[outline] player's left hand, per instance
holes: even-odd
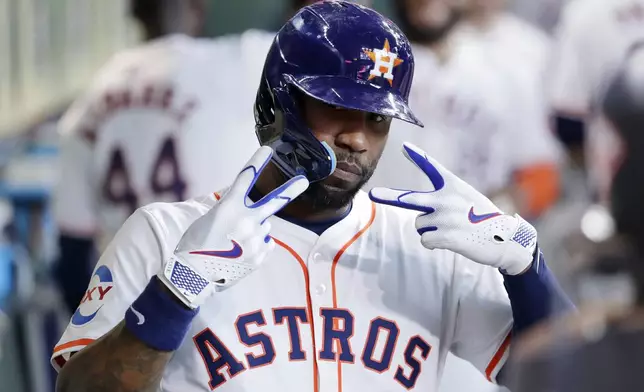
[[[403,143],[403,152],[406,157],[427,175],[434,187],[433,191],[398,190],[387,188],[375,188],[370,191],[370,198],[375,202],[422,212],[416,219],[415,227],[421,236],[421,242],[427,249],[446,249],[460,254],[478,263],[495,267],[509,275],[517,275],[526,270],[532,263],[537,244],[537,233],[533,226],[517,215],[506,215],[491,201],[413,144]]]

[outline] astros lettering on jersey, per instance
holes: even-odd
[[[483,266],[448,251],[429,251],[420,244],[413,225],[416,213],[372,203],[364,192],[359,192],[349,215],[320,236],[278,217],[271,217],[272,235],[277,245],[267,256],[260,271],[250,275],[230,290],[218,293],[202,306],[186,339],[166,368],[160,390],[258,390],[272,385],[287,390],[337,391],[378,390],[435,390],[448,350],[467,360],[493,381],[507,358],[512,316],[501,275],[493,268]],[[157,203],[138,209],[127,221],[101,258],[85,298],[53,353],[52,362],[58,369],[76,352],[108,332],[123,319],[123,314],[172,253],[182,235],[191,223],[217,203],[215,195],[178,203]],[[145,323],[145,315],[141,314],[138,322]]]

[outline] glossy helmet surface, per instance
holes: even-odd
[[[407,105],[413,77],[414,61],[409,41],[395,24],[375,11],[360,5],[344,1],[321,1],[302,9],[279,30],[271,46],[266,59],[255,103],[256,134],[261,144],[270,146],[274,149],[273,161],[288,178],[302,173],[312,182],[324,179],[335,170],[335,156],[329,146],[318,141],[306,124],[297,105],[297,91],[334,106],[379,114],[423,126]]]

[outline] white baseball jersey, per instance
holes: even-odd
[[[355,198],[350,214],[320,235],[277,217],[270,218],[275,247],[257,271],[242,280],[229,290],[217,293],[201,307],[183,343],[165,368],[160,391],[253,391],[265,389],[291,391],[436,391],[446,354],[450,351],[469,361],[492,380],[506,361],[512,324],[512,313],[501,275],[496,269],[478,264],[448,251],[423,249],[413,225],[416,213],[372,203],[366,193],[360,192]],[[141,208],[128,219],[104,253],[98,264],[86,295],[53,353],[52,362],[57,369],[74,353],[109,331],[122,320],[127,309],[159,271],[189,225],[217,202],[215,195],[179,203],[157,203]]]
[[[508,7],[511,11],[523,19],[533,24],[545,32],[550,33],[555,27],[559,19],[563,6],[571,0],[541,0],[537,1],[531,0],[514,0],[509,2]]]
[[[162,38],[118,54],[111,59],[98,74],[88,91],[74,103],[61,122],[61,177],[55,193],[55,214],[62,231],[84,236],[99,235],[105,245],[134,209],[154,201],[180,201],[220,189],[232,181],[235,173],[229,168],[242,166],[258,145],[254,132],[253,105],[263,63],[255,60],[267,53],[270,42],[262,33],[250,32],[244,35],[213,39],[195,39],[179,35]]]
[[[498,67],[496,71],[505,78],[514,77],[509,81],[517,96],[516,100],[524,109],[522,115],[529,121],[539,121],[532,127],[528,127],[527,132],[536,132],[545,140],[543,148],[551,148],[553,160],[558,154],[558,146],[547,122],[548,114],[546,95],[543,82],[552,50],[552,40],[546,34],[529,23],[507,12],[499,12],[487,29],[483,31],[479,29],[463,28],[465,34],[469,34],[469,38],[482,44],[482,54],[492,63]],[[525,114],[529,110],[533,111],[533,115]],[[491,68],[488,72],[495,72]]]
[[[409,163],[399,151],[403,141],[412,142],[442,163],[450,170],[484,194],[491,195],[511,184],[513,172],[537,163],[551,162],[556,159],[556,150],[552,136],[548,129],[544,106],[521,89],[516,77],[511,77],[497,66],[485,45],[460,37],[447,61],[442,65],[432,51],[420,46],[414,47],[416,66],[410,100],[410,105],[426,127],[420,128],[401,122],[392,122],[387,148],[369,185],[409,189],[426,189],[431,186],[422,172],[413,170],[407,171]],[[399,174],[405,168],[405,177]]]
[[[558,112],[571,115],[576,118],[585,118],[587,125],[586,142],[585,146],[588,171],[592,187],[598,192],[601,199],[605,200],[608,195],[615,165],[618,161],[621,147],[617,135],[602,114],[599,105],[602,98],[603,90],[632,44],[640,40],[644,40],[644,0],[577,0],[568,4],[564,11],[561,23],[558,28],[556,47],[551,72],[548,77],[550,98],[553,108]]]
[[[498,12],[491,20],[490,25],[483,29],[475,27],[470,24],[464,23],[456,32],[468,39],[478,41],[484,45],[483,52],[488,59],[495,60],[499,66],[505,66],[507,71],[532,79],[538,79],[539,85],[543,85],[543,75],[545,71],[552,47],[551,38],[538,28],[518,17],[508,12]],[[537,98],[542,98],[540,94]]]

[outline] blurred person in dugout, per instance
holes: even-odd
[[[513,51],[511,42],[495,42],[466,31],[474,28],[464,17],[472,13],[479,0],[401,0],[394,3],[400,24],[414,46],[416,69],[410,101],[419,109],[419,115],[427,127],[421,131],[403,124],[396,124],[397,129],[389,137],[395,139],[385,149],[381,162],[369,185],[427,189],[429,185],[421,175],[399,176],[399,169],[407,164],[397,149],[401,141],[409,141],[421,147],[456,173],[495,201],[504,211],[517,212],[532,219],[537,218],[557,200],[559,188],[558,173],[559,148],[549,129],[547,113],[542,95],[537,92],[537,66],[533,64],[531,70],[517,64],[530,60],[502,61]]]
[[[644,361],[644,211],[642,201],[644,197],[644,105],[644,41],[633,46],[609,84],[600,107],[625,147],[611,184],[611,211],[617,232],[610,239],[586,248],[582,256],[586,260],[585,268],[580,274],[580,296],[584,304],[578,314],[537,327],[520,342],[513,356],[513,391],[522,392],[631,392],[642,391],[642,365]],[[628,279],[616,279],[621,271]]]
[[[518,94],[524,94],[523,102],[529,102],[538,113],[545,119],[548,114],[546,96],[543,80],[552,52],[552,39],[542,30],[508,10],[508,6],[515,2],[511,0],[464,0],[466,5],[464,12],[464,21],[458,29],[458,33],[482,45],[486,56],[499,70],[505,77],[512,78]],[[528,183],[537,183],[543,180],[545,184],[552,184],[548,178],[550,174],[548,168],[540,168],[543,170],[532,170],[528,175],[545,177],[536,180],[522,179]],[[559,144],[551,143],[553,147],[559,153],[560,148]],[[541,213],[545,208],[537,206],[537,212]]]
[[[226,168],[243,166],[247,155],[259,148],[255,135],[246,131],[254,126],[252,107],[257,81],[251,77],[237,78],[229,76],[245,72],[235,43],[228,39],[200,39],[205,24],[206,7],[205,0],[130,0],[130,14],[142,27],[144,42],[114,55],[97,73],[89,87],[71,106],[60,122],[61,148],[60,176],[54,199],[55,216],[60,229],[59,247],[60,255],[56,273],[68,308],[72,313],[81,301],[98,299],[98,293],[86,293],[95,260],[94,246],[101,250],[111,239],[115,232],[136,208],[155,201],[179,201],[219,189],[233,180],[235,171]],[[245,75],[260,75],[252,70]]]
[[[590,241],[602,241],[608,234],[607,225],[599,222],[607,221],[611,181],[620,159],[622,146],[616,131],[601,109],[602,92],[628,49],[634,43],[644,38],[644,0],[570,0],[566,4],[555,32],[552,56],[543,79],[555,134],[565,147],[568,156],[562,201],[540,221],[540,245],[549,252],[553,261],[550,266],[569,295],[574,298],[576,294],[567,288],[574,286],[574,273],[577,258],[573,256]]]
[[[611,77],[629,47],[634,43],[644,38],[644,0],[570,0],[564,8],[560,22],[556,29],[554,51],[545,81],[549,103],[554,119],[555,133],[565,146],[573,162],[583,168],[587,175],[589,191],[592,195],[592,201],[605,205],[609,202],[611,180],[620,158],[620,140],[599,106],[602,88]]]
[[[507,213],[516,212],[535,219],[556,200],[558,195],[558,151],[556,143],[548,128],[546,108],[540,95],[527,89],[527,77],[514,71],[514,65],[502,63],[502,50],[512,51],[512,45],[487,40],[464,30],[474,28],[465,24],[465,16],[475,9],[475,0],[399,0],[394,3],[400,26],[412,42],[416,62],[414,78],[410,99],[426,128],[417,130],[403,123],[392,124],[392,131],[377,169],[366,187],[385,186],[402,189],[430,189],[431,185],[423,175],[410,170],[404,177],[399,174],[410,164],[398,150],[404,140],[413,143],[426,151],[466,181],[489,196]],[[449,354],[443,376],[441,390],[446,392],[457,391],[480,392],[498,389],[466,362]],[[537,77],[532,75],[534,85]]]
[[[540,104],[545,106],[545,92],[543,88],[543,79],[551,52],[552,46],[551,38],[543,31],[536,26],[510,12],[507,8],[514,1],[508,0],[464,0],[466,5],[464,9],[464,20],[459,29],[459,33],[466,35],[471,39],[479,41],[485,48],[486,54],[508,73],[514,77],[526,94],[531,94],[533,99],[540,99]]]

